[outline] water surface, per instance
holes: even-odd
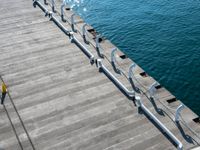
[[[81,6],[75,8],[84,19],[96,29],[115,44],[118,47],[133,60],[141,66],[145,71],[156,79],[179,99],[193,110],[200,116],[200,0],[188,0],[184,1],[180,0],[172,1],[174,0],[134,0],[103,0],[99,1],[95,0],[84,0]]]

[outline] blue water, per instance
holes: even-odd
[[[82,17],[98,31],[110,40],[133,60],[141,66],[145,71],[156,79],[179,99],[199,115],[200,115],[200,38],[200,1],[198,0],[152,0],[153,1],[145,0],[103,0],[99,1],[95,0],[85,0],[83,8],[79,7],[77,10]]]

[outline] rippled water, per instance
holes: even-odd
[[[103,0],[99,1],[93,0],[85,0],[76,10],[86,21],[115,44],[126,54],[133,60],[139,64],[145,71],[156,79],[185,104],[200,115],[200,38],[200,0],[175,0],[177,1],[169,0],[134,0]]]

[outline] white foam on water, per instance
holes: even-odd
[[[75,10],[75,11],[79,13],[80,16],[82,14],[80,13],[85,13],[87,10],[87,4],[88,4],[90,0],[63,0],[63,3],[67,4],[71,7],[70,8]]]

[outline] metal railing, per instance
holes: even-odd
[[[136,103],[136,104],[138,107],[139,108],[147,114],[158,126],[159,124],[159,126],[172,140],[176,143],[177,147],[178,150],[182,150],[183,149],[183,145],[170,130],[160,121],[159,121],[155,115],[149,111],[150,110],[146,108],[146,105],[145,107],[141,101],[141,98],[138,96],[135,97]]]
[[[130,97],[134,97],[135,95],[135,91],[134,90],[130,90],[125,87],[111,72],[106,68],[102,62],[102,60],[101,59],[97,59],[97,66],[98,68],[103,70],[117,85],[120,89],[121,89]]]
[[[156,94],[156,86],[160,85],[157,81],[155,82],[150,86],[148,90],[150,97],[151,99],[152,97],[155,101],[157,99]]]
[[[75,18],[76,14],[75,13],[71,15],[71,27],[73,32],[77,32],[77,30],[75,28],[75,23],[76,25]]]
[[[185,108],[185,105],[183,104],[181,104],[177,107],[175,116],[174,120],[175,122],[179,122],[180,120],[180,115],[181,111]]]
[[[98,35],[94,37],[95,39],[96,49],[97,53],[100,58],[104,58],[104,56],[102,50],[103,50],[102,47],[101,47],[99,42],[101,37],[99,36],[101,35]],[[83,39],[86,44],[87,44],[91,43],[87,40],[87,32],[86,27],[89,26],[86,22],[82,27],[82,33]]]
[[[101,37],[99,36],[101,35],[97,35],[95,38],[96,47],[97,53],[100,58],[104,58],[104,55],[102,51],[102,47],[101,47],[99,42]]]
[[[61,18],[63,22],[66,22],[66,19],[64,17],[64,8],[67,4],[66,0],[63,0],[63,2],[61,6]]]
[[[47,0],[44,0],[44,4],[47,5],[48,5]]]
[[[93,54],[80,42],[78,40],[74,35],[73,32],[70,32],[71,41],[75,43],[78,47],[82,49],[83,51],[87,56],[90,60],[90,62],[92,65],[95,61],[95,58]]]
[[[122,73],[121,69],[117,68],[116,63],[117,63],[116,56],[117,48],[113,48],[111,52],[111,63],[114,70],[117,74],[122,74]]]
[[[123,85],[106,67],[102,62],[102,60],[100,59],[95,60],[95,58],[93,54],[74,36],[74,33],[66,29],[58,19],[54,16],[53,11],[54,13],[55,11],[55,1],[53,0],[51,1],[52,3],[51,7],[53,12],[47,10],[44,6],[39,0],[33,0],[33,6],[36,7],[36,6],[40,7],[45,14],[45,16],[49,16],[50,19],[56,23],[59,28],[67,35],[70,37],[71,41],[75,43],[87,56],[90,60],[91,65],[92,64],[96,61],[97,63],[97,67],[105,72],[117,85],[121,89],[129,96],[135,98],[137,102],[137,106],[139,107],[155,121],[169,136],[177,145],[179,150],[180,149],[181,150],[183,147],[182,143],[160,122],[142,103],[139,97],[136,98],[135,94],[135,90],[130,90]],[[115,72],[121,74],[122,70],[117,67],[116,64],[116,58],[115,53],[116,55],[117,48],[114,48],[111,53],[111,61],[113,68]],[[104,58],[103,52],[99,42],[100,36],[101,35],[97,35],[95,39],[96,47],[97,52],[100,58]],[[156,89],[155,87],[159,84],[155,81],[149,88],[148,90],[150,97],[155,99],[155,95]],[[129,68],[128,76],[130,83],[133,81],[134,71],[136,64],[132,64]],[[180,119],[180,113],[184,107],[183,103],[182,105],[181,105],[177,108],[175,117],[174,119],[177,123]],[[71,25],[72,31],[76,32],[75,25],[76,25],[75,18],[76,14],[72,14],[71,17]],[[84,24],[82,28],[82,32],[84,41],[86,44],[90,42],[86,40],[86,26],[89,24]],[[61,17],[62,21],[65,21],[64,14],[64,8],[66,5],[65,0],[63,0],[63,4],[61,6]],[[46,0],[44,0],[44,4],[47,4]]]
[[[86,44],[87,44],[91,43],[87,40],[86,36],[87,38],[86,28],[88,25],[89,24],[85,23],[82,28],[82,33],[83,39]]]
[[[47,13],[51,21],[52,20],[66,35],[70,37],[71,41],[75,43],[87,56],[90,60],[90,63],[93,64],[95,60],[94,55],[80,42],[78,40],[71,31],[66,29],[62,23],[57,19],[53,13],[54,12],[49,12],[48,9],[45,8],[43,4],[40,4],[42,3],[38,1],[40,0],[34,0],[33,3],[33,4],[35,8],[37,4],[45,13],[46,15]]]
[[[122,69],[118,68],[116,64],[117,64],[116,55],[117,50],[118,50],[117,48],[113,48],[113,50],[111,52],[111,64],[112,66],[114,71],[118,74],[123,75],[121,74],[125,75],[125,73]],[[128,75],[128,79],[133,89],[138,92],[138,90],[135,86],[133,78],[134,74],[134,71],[136,67],[136,65],[137,64],[133,63],[129,66]]]
[[[70,36],[70,31],[66,29],[60,21],[56,18],[52,12],[49,12],[49,17],[61,30],[68,36]]]
[[[36,6],[40,7],[40,8],[45,14],[45,16],[48,16],[49,14],[49,12],[47,8],[38,0],[33,0],[33,6],[36,7]]]
[[[54,12],[56,12],[55,9],[55,1],[53,0],[51,0],[52,8],[52,12],[56,13]]]

